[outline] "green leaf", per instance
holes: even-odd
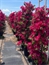
[[[32,41],[32,44],[36,43],[34,42],[36,41]]]
[[[24,23],[20,21],[20,22],[17,23],[21,25]]]
[[[38,65],[38,60],[34,60],[34,63],[37,65]]]
[[[27,38],[30,40],[32,40],[32,38]]]
[[[31,55],[29,55],[28,58],[31,58]]]

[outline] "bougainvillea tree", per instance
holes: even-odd
[[[21,11],[19,11],[18,13],[16,13],[16,20],[17,22],[16,23],[17,23],[17,26],[18,28],[16,28],[16,30],[19,28],[19,30],[17,31],[16,36],[18,36],[19,37],[19,41],[24,42],[25,43],[28,42],[28,36],[30,35],[29,27],[31,23],[31,20],[32,20],[32,14],[33,14],[32,11],[34,10],[34,6],[31,4],[31,2],[27,3],[25,1],[24,6],[21,6]],[[19,44],[21,44],[18,42]],[[17,15],[18,14],[18,15]]]
[[[31,2],[27,3],[25,1],[24,6],[21,6],[21,10],[17,12],[13,13],[10,14],[9,18],[11,23],[10,24],[12,28],[14,29],[16,33],[15,34],[18,39],[18,41],[25,42],[28,40],[28,37],[30,33],[29,31],[29,27],[31,23],[31,20],[32,20],[32,12],[34,10],[34,6],[32,5]],[[12,25],[11,24],[12,24]]]
[[[0,9],[0,38],[2,36],[5,30],[5,15]]]
[[[48,19],[47,14],[44,10],[44,7],[40,7],[42,8],[39,7],[37,9],[36,7],[35,13],[33,15],[32,23],[29,28],[30,28],[30,34],[29,38],[31,41],[32,42],[28,42],[27,47],[31,57],[32,57],[33,60],[34,58],[34,62],[38,65],[42,65],[42,63],[46,62],[47,58],[47,56],[45,52],[47,49],[48,51],[48,45],[47,32],[47,26],[48,20],[47,22]]]
[[[12,29],[13,32],[15,32],[15,27],[16,29],[14,21],[15,20],[14,16],[15,18],[15,12],[12,12],[9,16],[9,24]]]

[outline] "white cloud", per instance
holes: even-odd
[[[6,15],[8,15],[12,12],[8,9],[2,9],[2,12]]]
[[[5,13],[10,13],[10,10],[8,9],[3,9],[1,10]]]

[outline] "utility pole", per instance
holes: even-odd
[[[43,0],[38,0],[38,5],[40,8],[40,2]]]
[[[45,1],[45,10],[46,12],[47,4],[47,0],[43,0]]]
[[[38,1],[38,5],[40,8],[40,0]]]

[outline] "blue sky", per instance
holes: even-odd
[[[9,14],[14,11],[19,11],[21,6],[22,6],[24,2],[28,2],[31,1],[31,3],[37,7],[38,7],[38,0],[0,0],[0,8],[6,15],[10,15]],[[40,6],[44,6],[44,0],[40,3]],[[49,7],[49,0],[47,0],[47,7]]]

